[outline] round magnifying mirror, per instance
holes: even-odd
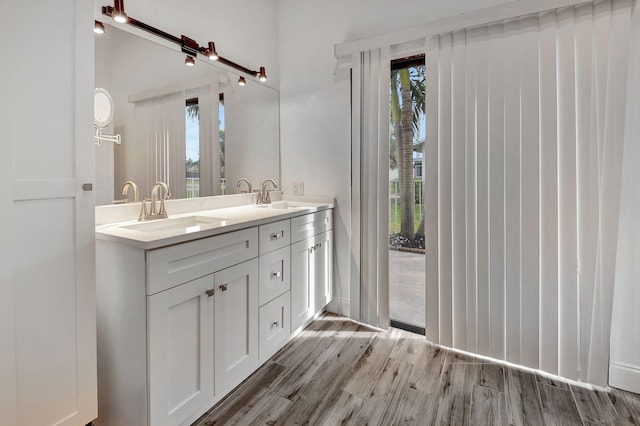
[[[94,92],[94,125],[100,128],[105,128],[112,122],[114,106],[113,101],[109,93],[104,89],[100,88],[96,88]]]

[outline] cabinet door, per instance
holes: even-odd
[[[216,394],[221,395],[231,390],[257,368],[258,364],[258,259],[254,259],[215,273],[215,288],[216,292],[215,303],[215,387]]]
[[[213,341],[214,298],[209,296],[214,286],[214,277],[212,274],[148,297],[148,308],[149,350],[148,354],[149,372],[149,423],[155,426],[179,424],[201,409],[205,410],[214,398]]]
[[[312,271],[311,264],[314,240],[312,237],[291,245],[291,330],[294,331],[306,322],[314,313],[314,299],[315,295],[310,286],[311,282],[310,275]]]
[[[260,362],[264,362],[278,350],[286,341],[290,334],[290,293],[286,292],[263,306],[259,310],[259,324],[260,343],[259,347],[260,357]]]
[[[332,283],[333,271],[332,267],[333,257],[333,240],[332,231],[328,231],[315,237],[314,252],[314,257],[313,262],[315,275],[314,279],[315,303],[315,313],[321,310],[332,300]]]

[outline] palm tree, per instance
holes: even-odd
[[[397,164],[399,177],[399,182],[401,217],[401,225],[400,234],[407,238],[412,239],[416,236],[415,223],[415,189],[413,171],[413,148],[414,136],[418,131],[421,119],[424,113],[425,79],[425,66],[420,66],[391,70],[391,122],[396,151],[391,153],[391,164]],[[421,224],[418,228],[424,235],[424,217],[421,217]]]

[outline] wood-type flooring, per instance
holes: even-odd
[[[328,313],[315,321],[225,398],[196,422],[195,426],[230,425],[534,425],[640,425],[640,396],[617,390],[603,392],[454,352],[429,343],[424,337],[392,328],[386,333]]]

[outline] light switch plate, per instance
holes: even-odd
[[[304,183],[300,181],[301,182],[293,182],[293,195],[298,196],[303,196],[304,194]]]

